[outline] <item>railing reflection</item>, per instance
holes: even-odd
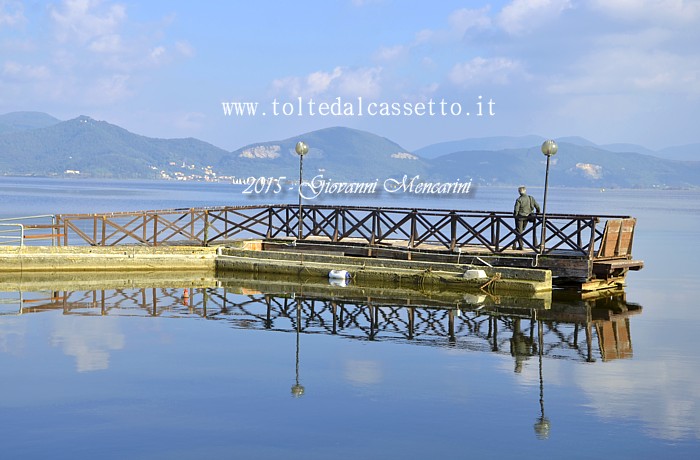
[[[65,315],[103,315],[187,318],[193,317],[226,322],[233,328],[265,330],[303,334],[329,334],[352,340],[387,341],[509,354],[514,358],[514,372],[520,372],[525,361],[541,353],[544,357],[589,362],[632,357],[632,348],[629,315],[641,312],[641,307],[626,302],[624,291],[619,290],[588,298],[555,292],[551,298],[518,300],[479,294],[463,294],[450,298],[433,298],[429,297],[397,298],[393,296],[344,294],[342,288],[320,291],[302,286],[283,286],[277,293],[273,287],[267,293],[238,284],[221,283],[213,287],[171,288],[167,287],[111,289],[80,291],[21,292],[14,298],[3,295],[1,314],[25,314],[59,309]],[[534,330],[542,327],[540,340]]]

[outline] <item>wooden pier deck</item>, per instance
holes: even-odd
[[[386,207],[303,205],[282,204],[199,208],[92,214],[65,214],[52,216],[49,223],[15,223],[21,230],[20,244],[69,245],[111,246],[122,245],[169,246],[188,244],[205,246],[230,244],[235,241],[255,239],[262,241],[261,249],[268,251],[326,252],[350,257],[357,256],[472,264],[488,266],[549,269],[557,284],[574,284],[584,290],[594,290],[623,284],[629,271],[642,269],[643,261],[632,259],[632,248],[636,219],[629,216],[547,214],[544,243],[541,247],[535,242],[541,240],[543,220],[539,217],[524,230],[522,250],[513,249],[518,240],[513,216],[507,212]]]

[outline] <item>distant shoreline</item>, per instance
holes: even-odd
[[[6,178],[23,179],[33,179],[84,182],[94,181],[102,183],[106,182],[126,182],[135,183],[139,182],[148,183],[173,184],[180,183],[196,184],[229,185],[239,187],[248,185],[244,183],[233,183],[229,180],[212,181],[198,180],[183,180],[135,178],[120,178],[88,176],[53,176],[31,175],[1,174],[0,177]],[[695,191],[700,190],[700,186],[690,186],[684,187],[676,186],[640,187],[592,186],[581,186],[549,185],[550,189],[585,190],[598,190],[602,192],[617,191],[632,191],[636,190],[653,191]],[[503,189],[516,188],[522,184],[518,183],[493,185],[480,183],[473,181],[473,187],[481,189]],[[535,190],[544,189],[543,185],[533,184],[526,184],[528,189]],[[305,178],[305,181],[310,179]]]

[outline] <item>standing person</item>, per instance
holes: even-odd
[[[514,215],[516,226],[516,230],[518,247],[521,251],[523,248],[523,243],[522,236],[528,221],[534,222],[536,213],[540,213],[540,207],[535,198],[527,194],[525,185],[518,188],[519,196],[515,201],[514,210]],[[537,245],[536,234],[533,243],[536,248]],[[515,242],[513,245],[513,249],[515,249]]]

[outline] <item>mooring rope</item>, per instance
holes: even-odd
[[[432,271],[432,267],[428,267],[428,268],[424,270],[420,276],[420,286],[423,290],[425,287],[425,281],[428,276],[433,277],[435,276]]]
[[[500,272],[496,272],[491,278],[491,279],[481,286],[480,287],[481,290],[488,293],[491,292],[494,286],[495,282],[502,279],[501,273]]]

